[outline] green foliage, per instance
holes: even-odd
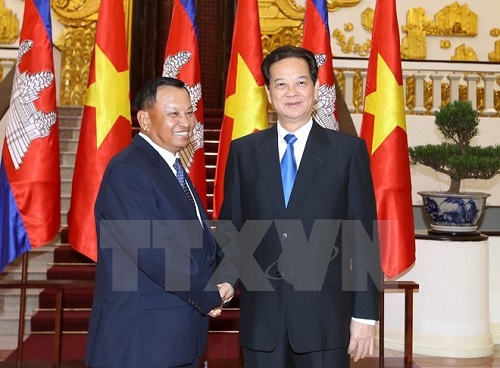
[[[439,144],[429,144],[409,148],[410,161],[412,165],[422,164],[447,175],[451,178],[450,192],[459,192],[461,179],[490,179],[500,173],[500,145],[484,147],[478,146],[470,146],[471,139],[479,134],[479,114],[477,110],[473,109],[470,101],[456,101],[446,105],[437,111],[435,117],[435,123],[447,142]]]

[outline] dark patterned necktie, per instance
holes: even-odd
[[[293,144],[295,143],[297,139],[295,135],[291,134],[287,134],[284,138],[287,143],[287,147],[280,164],[281,170],[283,188],[285,204],[285,207],[287,207],[288,203],[294,183],[297,171],[297,166],[294,154],[294,148]]]
[[[185,177],[185,172],[182,166],[181,162],[179,158],[177,158],[173,166],[176,170],[176,177],[180,184],[188,200],[195,211],[196,213],[196,207],[194,199],[187,185]]]

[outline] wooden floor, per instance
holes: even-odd
[[[401,353],[392,351],[386,350],[384,364],[380,366],[378,357],[373,357],[362,360],[356,363],[351,362],[351,368],[429,368],[458,367],[466,368],[500,367],[500,346],[497,345],[494,356],[485,358],[465,359],[441,358],[437,357],[415,356],[411,365],[405,365]],[[210,362],[207,368],[243,368],[243,366],[233,361],[221,360]],[[22,363],[21,367],[26,368],[52,368],[51,362],[42,362],[26,361]],[[7,362],[2,360],[9,355],[10,351],[0,350],[0,368],[12,368],[17,367],[16,362]],[[63,368],[85,368],[84,363],[79,361],[72,361],[70,362],[63,362],[60,367]]]

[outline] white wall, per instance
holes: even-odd
[[[428,167],[420,166],[411,167],[412,185],[412,199],[414,205],[422,205],[422,199],[417,193],[418,191],[429,190],[441,190],[446,191],[449,186],[449,178],[443,174],[437,173]],[[439,132],[434,125],[434,116],[425,116],[409,115],[406,117],[407,125],[408,145],[412,146],[430,143],[438,143],[442,142],[442,138]],[[482,180],[465,180],[462,184],[462,190],[471,191],[483,191],[492,194],[487,200],[487,206],[500,206],[500,174],[492,179],[486,181]],[[490,145],[499,144],[500,140],[499,136],[500,122],[500,118],[481,118],[480,123],[480,134],[473,142],[473,144],[480,145]],[[358,131],[361,124],[362,114],[353,114],[353,120]]]

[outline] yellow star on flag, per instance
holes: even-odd
[[[403,87],[399,85],[392,71],[379,53],[378,55],[377,66],[377,90],[367,96],[365,102],[365,112],[374,115],[374,124],[372,146],[372,151],[372,155],[382,143],[394,130],[398,125],[406,132],[406,126],[404,106],[404,100]]]
[[[264,87],[258,85],[255,79],[247,65],[244,61],[240,54],[237,54],[237,61],[236,89],[234,94],[228,97],[225,104],[225,115],[234,119],[232,137],[234,139],[249,134],[257,130],[262,130],[268,128],[267,109],[267,101]]]
[[[95,48],[95,82],[91,84],[88,88],[85,100],[85,105],[96,108],[96,132],[97,148],[99,148],[120,115],[127,119],[130,123],[131,119],[129,92],[129,70],[118,72],[115,67],[96,43]]]

